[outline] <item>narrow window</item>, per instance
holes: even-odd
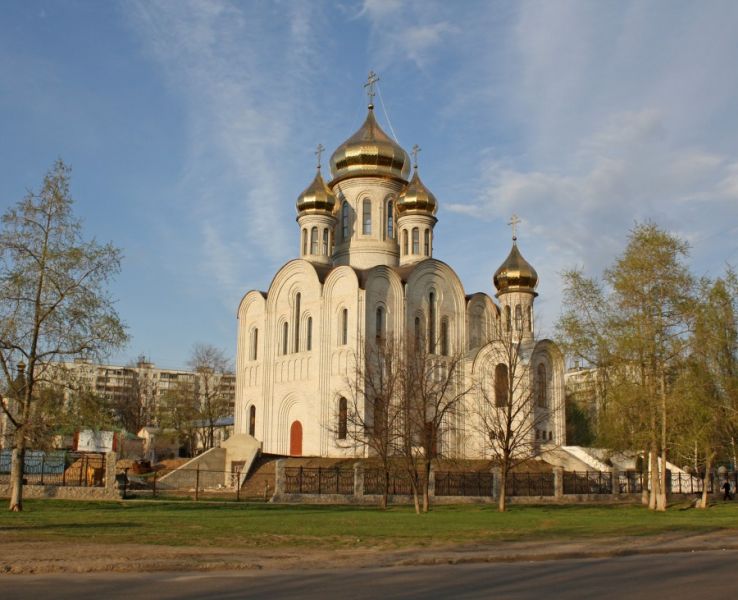
[[[322,254],[326,256],[328,256],[329,252],[328,253],[329,243],[329,232],[327,228],[323,228],[322,243]]]
[[[282,354],[285,355],[288,353],[288,340],[289,326],[287,322],[283,322],[282,349]]]
[[[402,231],[402,254],[403,256],[408,254],[408,233],[406,229]]]
[[[342,225],[342,240],[344,243],[348,241],[349,235],[349,207],[348,203],[344,200],[342,207],[342,215],[341,219]]]
[[[316,226],[311,229],[311,246],[310,251],[312,255],[318,255],[318,230]]]
[[[256,409],[254,405],[249,407],[249,435],[255,436],[255,425],[256,413]]]
[[[393,203],[391,200],[387,202],[387,214],[386,218],[387,224],[387,239],[394,239],[394,226],[393,207]]]
[[[329,229],[329,255],[333,255],[334,241],[334,232],[332,228],[330,231]]]
[[[412,228],[412,252],[415,256],[419,254],[419,228]]]
[[[258,328],[254,328],[251,332],[250,347],[250,360],[257,360],[258,346]]]
[[[429,345],[428,350],[431,354],[435,352],[436,338],[436,329],[435,322],[436,318],[435,305],[435,295],[432,291],[429,295],[429,309],[428,332],[428,343]]]
[[[341,331],[341,344],[345,346],[348,342],[348,309],[343,308],[342,312]]]
[[[509,333],[511,330],[511,311],[510,306],[506,306],[505,309],[505,317],[506,329]]]
[[[303,256],[307,254],[307,250],[308,238],[307,229],[303,229],[302,232],[302,252]]]
[[[306,340],[306,350],[311,352],[312,348],[312,317],[308,317],[307,321]]]
[[[440,332],[441,336],[440,343],[441,349],[441,353],[444,357],[449,355],[448,324],[448,320],[444,317],[441,321],[441,330]]]
[[[383,307],[378,307],[376,310],[376,323],[375,321],[376,332],[375,336],[378,341],[384,338],[384,311]]]
[[[293,320],[294,326],[294,352],[299,352],[300,334],[301,295],[302,294],[297,293],[295,297],[294,316]]]
[[[539,407],[547,407],[547,374],[545,365],[541,362],[537,368],[537,403]]]
[[[515,328],[517,332],[522,332],[522,307],[518,304],[515,308]]]
[[[509,391],[508,374],[508,370],[505,364],[499,363],[495,368],[495,379],[494,383],[495,393],[495,405],[498,407],[503,407],[508,405],[508,395]]]
[[[414,323],[414,331],[415,347],[416,349],[420,348],[421,340],[421,318],[416,315]]]
[[[342,397],[339,399],[338,422],[338,439],[344,440],[347,436],[347,402],[346,398]]]
[[[365,198],[363,201],[362,216],[362,233],[365,235],[371,235],[371,202],[369,198]]]
[[[425,228],[424,233],[424,255],[426,256],[430,256],[430,230]]]
[[[530,332],[532,331],[532,322],[533,318],[532,311],[532,307],[530,304],[527,309],[527,331]]]

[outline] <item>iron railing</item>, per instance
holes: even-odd
[[[440,471],[435,473],[435,483],[434,490],[435,496],[468,496],[472,497],[493,496],[493,477],[492,473],[484,472],[442,472]]]
[[[354,469],[326,468],[288,467],[284,469],[286,493],[309,494],[331,494],[354,495]]]
[[[25,485],[36,485],[78,487],[101,487],[105,486],[106,457],[104,453],[71,452],[59,451],[54,452],[26,451],[23,466],[23,479]],[[0,483],[10,483],[10,460],[3,460],[0,466]]]
[[[364,495],[380,495],[384,493],[384,485],[386,474],[384,470],[380,469],[368,469],[364,471]],[[403,473],[389,473],[388,492],[389,495],[412,495],[412,487],[409,476]]]
[[[612,494],[612,475],[610,472],[594,471],[583,471],[581,472],[564,472],[563,485],[563,494]]]
[[[508,473],[505,487],[507,496],[555,496],[554,483],[554,473],[536,473],[524,472],[522,473]]]

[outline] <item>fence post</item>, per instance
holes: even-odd
[[[280,459],[276,461],[275,468],[275,479],[274,498],[280,498],[284,494],[285,488],[285,459]]]
[[[199,497],[199,493],[200,471],[200,466],[198,463],[196,471],[196,476],[195,497],[195,501],[198,501]]]
[[[354,496],[358,498],[364,495],[364,470],[362,465],[359,461],[354,464]]]
[[[241,476],[240,471],[236,473],[236,502],[240,502],[240,489],[241,487],[240,482],[240,478]],[[231,478],[233,478],[233,472],[231,472]]]
[[[563,498],[564,492],[564,487],[563,483],[564,475],[564,471],[562,467],[553,467],[554,483],[554,497],[558,499]]]
[[[157,492],[157,486],[156,488],[157,480],[157,475],[158,475],[157,471],[154,471],[153,482],[153,497],[156,498]]]
[[[78,486],[80,487],[82,486],[83,474],[84,469],[83,468],[84,459],[80,456],[79,463],[79,475]],[[86,454],[85,457],[83,458],[86,458]]]
[[[123,499],[127,499],[128,479],[128,474],[129,468],[125,468],[124,470],[123,491]]]
[[[432,466],[429,474],[428,491],[430,497],[435,497],[435,468]]]
[[[501,477],[501,471],[499,467],[492,467],[492,496],[495,501],[498,501],[500,496],[501,491],[500,487]]]
[[[618,470],[614,467],[613,467],[610,474],[611,476],[611,494],[614,496],[618,496],[620,493],[620,474]]]

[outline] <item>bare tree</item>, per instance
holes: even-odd
[[[233,414],[233,374],[231,370],[230,363],[223,350],[207,344],[195,344],[188,366],[196,373],[195,384],[198,403],[199,431],[202,445],[205,450],[215,447],[215,437],[214,432],[218,421]]]
[[[498,465],[500,474],[498,508],[500,512],[505,512],[509,476],[516,466],[555,448],[551,420],[560,408],[560,400],[550,384],[546,370],[540,372],[532,365],[536,343],[532,337],[524,339],[514,326],[497,325],[486,350],[488,356],[475,383],[476,397],[476,415],[481,437],[488,446],[494,461]]]
[[[14,430],[11,478],[10,511],[22,511],[23,465],[26,448],[39,415],[37,400],[40,388],[50,382],[50,364],[78,357],[102,357],[109,349],[121,346],[126,340],[126,334],[106,289],[108,281],[119,271],[121,256],[116,247],[82,239],[82,224],[73,216],[69,185],[69,168],[60,159],[46,175],[40,193],[29,192],[25,198],[3,214],[0,239],[0,368],[13,403],[4,397],[0,404]]]

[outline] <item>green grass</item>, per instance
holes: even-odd
[[[257,504],[170,502],[80,502],[56,500],[26,500],[24,513],[0,512],[0,537],[5,541],[86,541],[91,542],[242,547],[287,546],[336,548],[361,546],[387,548],[430,546],[440,544],[479,543],[515,540],[578,539],[624,535],[642,536],[666,532],[703,533],[724,529],[738,529],[738,503],[719,504],[706,511],[671,509],[665,513],[653,513],[639,506],[512,506],[506,514],[497,513],[494,507],[474,505],[434,507],[431,513],[418,516],[408,507],[394,507],[384,511],[369,507],[315,506],[288,506]]]

